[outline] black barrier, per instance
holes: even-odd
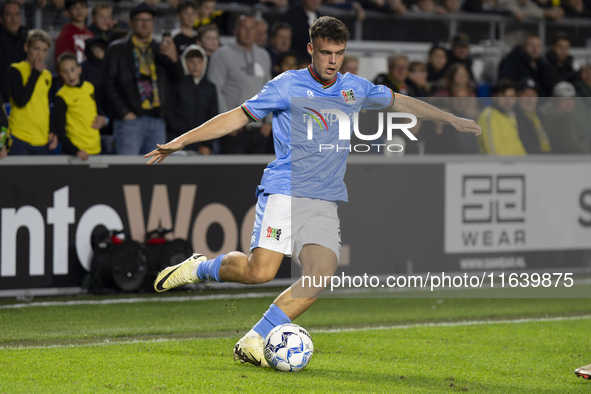
[[[179,165],[159,165],[147,166],[142,158],[92,158],[89,165],[69,165],[66,157],[48,157],[31,166],[26,161],[10,158],[0,162],[2,181],[0,188],[0,290],[79,287],[90,268],[92,253],[91,236],[94,228],[101,225],[109,229],[124,229],[136,241],[144,243],[146,233],[161,227],[172,227],[175,231],[166,235],[171,240],[179,238],[188,240],[195,250],[213,258],[219,253],[237,250],[248,250],[254,218],[255,192],[268,158],[264,158],[238,165],[193,165],[191,160],[177,160]],[[281,270],[279,277],[288,278],[290,274],[289,265]]]
[[[341,269],[351,275],[367,274],[380,275],[438,272],[468,272],[567,269],[576,273],[589,272],[591,257],[591,161],[585,157],[506,158],[412,157],[396,158],[371,155],[361,157],[349,157],[346,179],[350,202],[338,205],[342,234]],[[79,286],[90,269],[92,255],[91,234],[99,224],[109,229],[123,229],[136,241],[144,243],[147,232],[163,227],[172,227],[169,239],[187,239],[194,251],[212,258],[221,253],[249,249],[256,201],[255,191],[269,157],[168,158],[166,164],[147,166],[142,158],[94,157],[87,164],[61,157],[49,158],[8,158],[0,162],[0,292],[23,289],[68,288]],[[288,280],[291,276],[291,267],[286,259],[277,277]],[[502,211],[489,211],[488,206],[501,207]],[[489,212],[498,212],[488,220]]]

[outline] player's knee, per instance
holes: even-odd
[[[250,284],[260,284],[265,283],[270,281],[275,278],[275,274],[274,272],[270,272],[266,270],[251,270],[250,275]]]

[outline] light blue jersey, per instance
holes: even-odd
[[[391,108],[394,102],[394,93],[388,88],[382,85],[376,85],[365,79],[349,73],[343,75],[338,73],[334,80],[328,83],[321,82],[310,65],[307,69],[285,72],[267,83],[258,94],[243,104],[242,108],[250,119],[257,121],[272,112],[274,116],[272,126],[276,159],[268,165],[264,172],[258,192],[304,197],[333,201],[347,201],[348,197],[344,179],[347,158],[351,141],[343,136],[343,123],[349,126],[347,131],[350,139],[353,128],[353,117],[363,109],[384,110]],[[334,146],[332,150],[321,150],[322,147]]]

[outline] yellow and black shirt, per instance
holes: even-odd
[[[55,131],[63,147],[64,152],[70,154],[75,154],[81,150],[89,154],[99,154],[101,151],[100,131],[91,127],[95,119],[98,114],[96,102],[94,96],[94,86],[89,82],[85,81],[76,86],[72,86],[64,85],[56,94],[54,101],[54,119]]]
[[[229,17],[230,14],[221,10],[217,10],[212,13],[210,17],[202,18],[197,18],[194,24],[193,28],[198,31],[202,27],[212,24],[218,27],[220,35],[227,35],[232,33],[228,33]]]
[[[34,146],[44,146],[48,143],[50,128],[50,113],[48,96],[51,88],[52,80],[51,74],[47,69],[40,72],[31,67],[30,63],[26,61],[11,64],[8,72],[11,109],[9,121],[9,133],[20,140]]]

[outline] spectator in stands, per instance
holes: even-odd
[[[436,5],[434,0],[418,0],[413,4],[412,4],[409,10],[414,13],[434,14],[436,10]]]
[[[520,139],[514,112],[514,107],[516,103],[516,91],[514,83],[509,80],[501,80],[493,87],[493,102],[491,106],[485,108],[476,122],[482,127],[482,134],[478,136],[478,140],[481,152],[490,155],[525,155],[526,152]]]
[[[408,58],[404,55],[394,54],[388,57],[388,73],[379,75],[375,78],[374,83],[380,85],[384,85],[391,89],[394,92],[406,95],[409,93],[408,86],[405,84],[408,76]]]
[[[472,92],[471,96],[475,96],[474,91],[470,77],[469,72],[465,65],[461,63],[453,63],[447,70],[445,77],[445,85],[439,90],[435,93],[435,96],[444,97],[451,97],[451,90],[455,85],[469,86]]]
[[[104,41],[108,41],[112,35],[113,29],[117,22],[112,18],[113,10],[112,5],[102,2],[95,2],[92,7],[91,18],[92,24],[87,28],[96,36],[101,37]]]
[[[549,8],[543,8],[533,0],[499,0],[499,8],[508,11],[519,21],[523,21],[524,19],[537,20],[541,20],[545,17],[551,20],[559,20],[563,18],[564,12],[562,8],[558,6],[554,6]]]
[[[321,4],[321,0],[302,0],[301,4],[290,6],[283,16],[281,21],[288,23],[292,28],[291,50],[297,54],[300,59],[305,59],[309,60],[310,56],[307,51],[307,45],[309,42],[309,27],[314,21],[323,15],[317,11],[317,10]]]
[[[77,56],[77,61],[80,63],[85,60],[85,40],[95,35],[86,27],[86,21],[88,14],[88,9],[87,0],[66,0],[66,10],[71,22],[63,26],[60,34],[55,41],[55,65],[57,70],[57,60],[61,54],[67,51],[72,52]]]
[[[407,12],[407,8],[402,0],[371,0],[364,2],[364,8],[371,9],[379,11],[390,14],[397,14],[402,15]]]
[[[416,97],[426,97],[430,96],[430,86],[427,80],[427,71],[426,67],[424,63],[415,61],[410,63],[409,68],[408,76],[406,80],[406,84],[408,87],[408,92],[409,96]]]
[[[584,0],[563,0],[561,3],[565,16],[571,18],[581,17],[586,18],[591,17],[591,12],[586,6]]]
[[[447,54],[447,61],[446,68],[448,68],[452,65],[458,63],[464,65],[469,74],[470,80],[475,82],[475,80],[472,69],[473,61],[472,57],[470,55],[470,45],[469,36],[463,33],[457,35],[453,37],[451,45],[451,50]]]
[[[197,18],[194,27],[198,32],[200,28],[213,24],[213,25],[217,26],[219,32],[223,35],[229,34],[228,29],[228,24],[229,14],[224,12],[221,10],[215,10],[216,0],[197,0]]]
[[[500,13],[497,7],[498,7],[497,0],[465,0],[462,5],[462,11],[473,13]]]
[[[341,68],[340,72],[341,74],[350,73],[358,76],[359,59],[358,57],[350,55],[345,55]]]
[[[289,51],[291,46],[292,36],[292,30],[291,25],[285,22],[277,22],[272,25],[270,32],[269,44],[266,48],[270,56],[271,62],[274,67],[276,65],[277,57],[282,53]]]
[[[49,94],[52,82],[52,76],[45,66],[45,62],[51,42],[49,35],[41,30],[31,30],[28,34],[25,49],[27,56],[27,60],[12,64],[8,72],[11,109],[9,121],[10,129],[10,155],[43,155],[56,148],[58,143],[57,136],[50,132],[50,123]]]
[[[262,20],[257,20],[256,23],[255,34],[255,38],[254,43],[258,46],[262,48],[265,48],[267,44],[268,34],[268,24],[266,21]]]
[[[472,88],[468,85],[456,85],[451,88],[450,92],[451,94],[450,105],[452,113],[457,116],[470,119],[476,119],[478,115],[478,106],[476,97],[474,97]],[[444,132],[448,131],[457,138],[457,153],[466,154],[479,154],[480,152],[477,138],[472,135],[467,135],[467,133],[459,133],[448,125],[445,125]]]
[[[436,7],[435,11],[437,14],[441,14],[454,13],[459,11],[460,5],[460,1],[458,0],[442,0],[440,6]]]
[[[8,140],[7,130],[9,125],[7,115],[4,104],[4,99],[0,93],[0,160],[7,156],[8,152],[7,144]]]
[[[182,80],[172,86],[172,110],[167,119],[167,140],[171,140],[191,129],[199,126],[218,114],[217,95],[215,86],[205,77],[208,59],[206,53],[200,46],[194,44],[187,47],[181,55],[180,61],[183,67],[184,73]],[[207,155],[212,152],[213,141],[206,142],[189,145],[188,148],[201,154]]]
[[[560,32],[556,34],[553,39],[551,47],[545,55],[545,66],[547,71],[546,74],[549,81],[548,86],[552,87],[557,83],[562,81],[575,82],[576,78],[576,73],[573,67],[573,58],[569,55],[570,47],[570,40],[565,33]],[[546,94],[551,95],[550,90]]]
[[[0,93],[4,99],[8,100],[9,96],[7,76],[11,64],[20,62],[27,59],[27,55],[24,49],[24,46],[27,39],[27,29],[21,25],[22,20],[21,15],[21,6],[16,2],[10,0],[0,5],[0,20],[1,24],[0,29]]]
[[[209,79],[217,86],[219,112],[225,112],[240,106],[243,102],[257,94],[270,78],[271,63],[267,51],[253,44],[256,25],[255,19],[251,16],[242,15],[238,20],[235,27],[236,42],[223,47],[212,56],[208,72]],[[221,139],[221,153],[265,153],[271,133],[271,123],[265,118],[257,122],[251,123],[240,130],[231,133]]]
[[[478,142],[475,136],[461,135],[466,133],[458,133],[452,126],[444,124],[440,122],[423,122],[420,132],[425,143],[425,153],[430,154],[461,154],[465,153],[476,154],[480,153]],[[471,118],[475,115],[476,99],[468,95],[472,94],[468,85],[456,85],[449,91],[454,95],[453,99],[445,99],[439,98],[430,102],[439,108],[443,108],[447,111],[453,112],[457,116],[467,118]]]
[[[219,38],[219,34],[217,26],[213,25],[209,25],[201,28],[199,30],[196,37],[196,43],[204,49],[208,57],[210,57],[219,49],[220,45]]]
[[[178,60],[176,49],[171,39],[166,37],[159,46],[152,38],[153,22],[155,11],[151,6],[144,2],[133,7],[130,12],[132,34],[125,38],[115,41],[106,49],[105,64],[107,96],[115,111],[111,116],[114,120],[113,128],[117,154],[143,154],[152,150],[156,144],[166,141],[166,130],[164,118],[170,114],[172,104],[170,100],[170,80],[177,83],[183,75],[182,65]]]
[[[171,32],[171,37],[175,44],[178,54],[181,54],[185,48],[196,43],[196,37],[197,33],[193,27],[197,18],[196,3],[192,0],[183,0],[178,7],[176,16],[180,23],[179,28],[175,29]]]
[[[274,77],[284,72],[291,70],[298,70],[298,60],[296,55],[292,52],[288,51],[280,54],[277,59],[277,63],[274,72]]]
[[[436,84],[444,78],[446,70],[447,58],[447,50],[443,44],[438,43],[432,46],[429,52],[428,57],[427,69],[428,75],[428,82]]]
[[[101,140],[99,130],[103,127],[107,120],[96,104],[94,92],[94,85],[87,81],[81,81],[82,68],[78,63],[75,55],[70,52],[64,52],[58,60],[59,73],[64,83],[56,94],[54,101],[54,129],[62,145],[62,152],[75,156],[84,161],[88,160],[89,155],[101,154]]]
[[[515,82],[519,81],[524,78],[532,78],[540,87],[541,91],[545,92],[552,89],[546,75],[546,69],[544,61],[541,59],[542,55],[542,42],[540,36],[534,33],[529,33],[525,39],[522,45],[517,45],[501,62],[499,68],[499,79],[509,79]]]
[[[532,154],[547,153],[551,152],[551,145],[547,134],[537,112],[537,108],[539,93],[539,88],[534,80],[530,78],[523,78],[517,85],[517,104],[515,107],[515,112],[519,136],[525,149],[528,154]]]
[[[95,94],[97,94],[104,76],[103,63],[107,46],[108,43],[99,36],[89,38],[86,42],[85,52],[86,60],[81,64],[83,80],[92,83],[95,88]]]
[[[577,92],[580,97],[591,97],[591,62],[587,61],[581,65],[579,72],[578,79],[575,84]],[[591,105],[590,100],[585,100],[586,105]]]
[[[113,113],[111,102],[107,98],[107,92],[104,82],[106,75],[104,68],[104,60],[107,44],[99,35],[91,38],[87,39],[85,49],[86,59],[82,64],[82,79],[91,83],[94,87],[94,93],[97,106],[102,109],[105,113]],[[112,122],[100,129],[102,146],[101,153],[106,154],[114,154],[114,143],[112,133]]]
[[[570,82],[560,82],[553,87],[553,98],[541,106],[539,110],[539,114],[549,138],[553,153],[575,153],[586,154],[590,153],[590,145],[589,136],[583,127],[579,126],[574,118],[576,90]]]
[[[271,6],[280,7],[284,7],[288,5],[288,0],[259,0],[260,3],[267,4]]]

